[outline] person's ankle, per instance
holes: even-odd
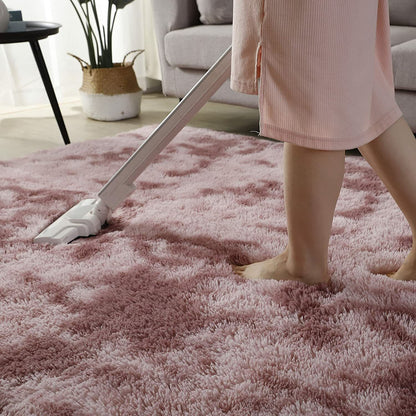
[[[302,257],[291,255],[290,251],[286,261],[286,267],[288,272],[292,275],[297,277],[297,278],[309,280],[320,281],[324,282],[329,280],[329,276],[328,267],[326,262],[318,261],[310,258],[308,259],[303,256]]]

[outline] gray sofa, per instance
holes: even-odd
[[[201,13],[198,8],[197,0],[152,0],[156,32],[162,76],[162,87],[165,95],[182,98],[232,42],[232,24],[201,24]],[[390,9],[391,37],[393,68],[397,102],[401,109],[412,130],[416,133],[416,0],[389,0]],[[243,94],[232,91],[226,82],[213,97],[211,101],[258,108],[257,96]]]

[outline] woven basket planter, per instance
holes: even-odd
[[[134,61],[143,50],[129,52],[125,57],[122,63],[115,63],[112,68],[93,68],[84,61],[73,55],[81,64],[83,73],[83,81],[80,90],[80,97],[84,113],[90,118],[102,121],[114,121],[140,116],[142,92],[137,82],[136,76],[133,67]],[[132,53],[137,53],[132,62],[126,62],[126,57]]]

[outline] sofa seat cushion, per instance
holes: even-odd
[[[174,67],[208,70],[232,43],[232,25],[200,25],[169,32],[165,37],[165,53],[168,64]]]
[[[403,90],[416,91],[416,38],[407,42],[401,43],[392,48],[392,58],[395,90]]]
[[[408,26],[398,26],[392,25],[394,26],[390,26],[391,41],[391,45],[394,46],[408,41],[414,39],[416,39],[416,27]]]

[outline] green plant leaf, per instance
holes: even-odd
[[[117,9],[122,9],[127,5],[133,2],[135,0],[108,0],[110,1],[115,5]],[[85,0],[87,1],[89,0]]]
[[[106,26],[101,23],[97,11],[96,2],[101,0],[69,0],[74,8],[81,23],[87,43],[90,62],[92,68],[100,67],[104,67],[108,68],[113,66],[112,53],[112,38],[115,20],[118,10],[123,8],[135,0],[108,0],[107,21]]]

